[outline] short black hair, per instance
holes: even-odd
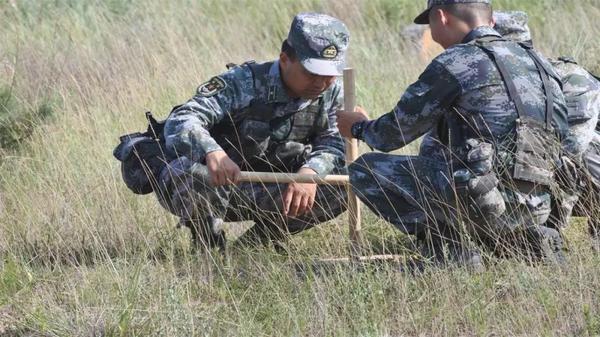
[[[472,26],[482,21],[491,22],[493,18],[493,9],[490,4],[482,3],[458,3],[456,4],[444,5],[440,5],[433,7],[436,9],[441,9],[448,12],[459,19]]]
[[[285,53],[292,61],[295,61],[297,58],[296,50],[288,43],[287,39],[283,41],[281,49],[281,52]]]

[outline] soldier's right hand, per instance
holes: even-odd
[[[206,157],[206,162],[209,174],[211,178],[211,184],[214,186],[223,186],[233,184],[237,184],[239,181],[241,171],[238,165],[230,159],[224,151],[215,151],[207,154]]]
[[[354,111],[337,111],[337,117],[338,129],[343,137],[350,139],[353,138],[352,132],[352,128],[353,124],[359,122],[369,120],[369,116],[366,110],[359,106],[356,106]]]

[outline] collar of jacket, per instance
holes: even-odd
[[[479,39],[486,36],[492,36],[501,37],[503,36],[491,27],[489,26],[481,26],[474,29],[465,36],[461,43],[466,44],[474,40]]]

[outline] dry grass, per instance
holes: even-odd
[[[560,271],[548,266],[531,267],[512,261],[497,262],[485,273],[474,275],[462,270],[429,270],[418,276],[405,275],[385,265],[358,273],[340,269],[328,275],[298,276],[291,264],[322,256],[344,255],[347,243],[342,218],[294,238],[288,255],[282,256],[269,249],[252,250],[235,246],[227,257],[191,255],[186,232],[174,230],[175,219],[162,210],[153,197],[134,197],[121,183],[117,164],[110,154],[120,134],[144,128],[143,111],[150,109],[163,118],[172,106],[187,100],[200,82],[224,69],[224,63],[273,59],[295,13],[306,9],[332,13],[347,22],[353,34],[351,62],[358,70],[358,102],[374,112],[383,114],[395,104],[403,90],[426,65],[406,47],[399,33],[424,4],[413,0],[340,1],[294,0],[262,1],[126,1],[21,1],[0,1],[0,88],[12,88],[13,99],[23,111],[32,111],[50,101],[53,113],[51,120],[40,127],[16,150],[3,150],[0,161],[0,336],[52,336],[329,335],[417,336],[434,335],[499,336],[522,335],[600,335],[599,258],[590,252],[582,223],[572,228],[569,265]],[[523,9],[530,11],[537,45],[549,55],[572,54],[588,67],[599,71],[600,4],[598,0],[560,1],[497,0],[496,8]],[[367,236],[373,250],[406,251],[406,238],[372,215],[366,214]],[[403,152],[416,151],[414,145]]]

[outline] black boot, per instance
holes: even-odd
[[[424,240],[422,240],[423,245],[421,250],[424,257],[439,266],[449,266],[453,265],[467,268],[477,272],[485,270],[485,266],[481,255],[478,249],[468,247],[466,242],[462,242],[466,239],[460,237],[455,231],[447,229],[442,233],[432,233]]]
[[[555,229],[540,225],[526,229],[526,241],[529,247],[533,261],[539,261],[560,264],[566,263],[566,257],[564,253],[563,242],[562,237],[559,232]]]
[[[254,225],[239,237],[238,240],[242,245],[249,246],[267,246],[272,243],[275,249],[279,252],[285,251],[285,243],[288,239],[288,235],[284,229],[282,229],[275,224],[266,220],[264,221],[256,221]]]
[[[192,246],[196,249],[209,250],[213,248],[217,248],[222,252],[226,246],[226,238],[223,229],[221,228],[222,220],[218,218],[209,217],[203,220],[195,221],[181,218],[179,225],[190,228],[192,241]]]

